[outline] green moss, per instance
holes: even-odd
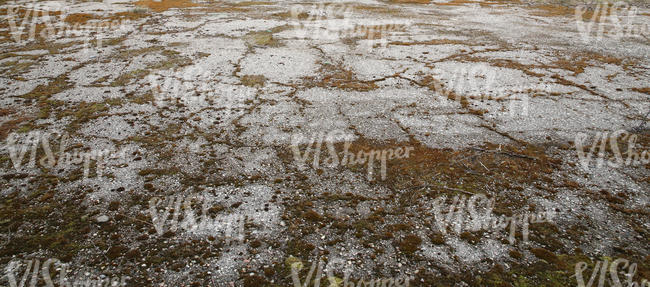
[[[564,269],[566,267],[565,263],[558,258],[554,253],[543,248],[534,248],[530,250],[535,256],[546,261],[547,262],[555,264],[560,268]]]
[[[287,254],[303,258],[308,258],[311,251],[315,249],[314,245],[305,241],[298,239],[291,239],[287,244],[287,250],[286,252]]]
[[[149,70],[145,69],[138,69],[119,76],[109,85],[112,87],[117,87],[124,86],[130,83],[134,79],[139,79],[143,78],[149,74]]]
[[[53,79],[45,85],[39,85],[32,90],[28,93],[22,96],[23,98],[30,99],[36,99],[45,100],[50,97],[50,96],[63,91],[67,89],[72,87],[72,85],[68,80],[67,76],[64,74]]]
[[[5,205],[0,205],[0,218],[10,219],[10,224],[2,229],[14,230],[25,224],[29,225],[46,223],[44,230],[22,231],[18,234],[12,233],[8,242],[0,251],[0,256],[11,256],[21,254],[28,254],[42,250],[46,250],[55,257],[65,261],[76,255],[78,251],[86,246],[80,243],[85,236],[90,230],[87,223],[82,220],[84,210],[75,199],[63,202],[55,200],[42,193],[35,193],[26,198],[18,197],[5,201]],[[42,200],[34,200],[39,196]]]
[[[276,40],[273,36],[273,31],[259,31],[257,32],[251,32],[244,36],[244,39],[249,45],[260,46],[276,47],[280,46],[280,42]]]
[[[27,124],[22,126],[15,131],[18,133],[26,133],[32,130],[32,126],[31,124]]]
[[[138,97],[133,98],[130,100],[132,103],[139,104],[143,104],[147,103],[151,104],[154,103],[155,99],[152,93],[150,92],[148,92]]]

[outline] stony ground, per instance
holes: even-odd
[[[634,281],[650,280],[649,163],[612,163],[618,152],[625,159],[633,152],[627,139],[636,138],[635,151],[650,153],[650,124],[645,125],[650,109],[649,10],[639,6],[636,17],[627,17],[626,4],[615,9],[633,28],[619,38],[614,24],[593,5],[589,7],[507,1],[422,1],[418,0],[334,2],[204,2],[143,0],[135,3],[2,2],[0,89],[0,175],[0,260],[4,287],[20,280],[31,262],[56,258],[81,279],[83,272],[110,277],[127,275],[126,286],[293,286],[292,265],[303,282],[320,257],[327,265],[320,284],[331,287],[348,273],[350,281],[409,276],[411,286],[577,286],[576,264],[586,261],[585,283],[599,261],[622,258],[638,264]],[[544,223],[531,223],[528,241],[518,226],[512,242],[508,230],[440,231],[434,206],[438,199],[481,194],[496,201],[493,210],[499,216],[551,212],[556,216]],[[404,155],[373,163],[342,164],[343,149],[350,151],[388,150]],[[599,166],[596,151],[585,169],[575,145],[583,141],[586,154],[601,144],[606,163]],[[61,263],[46,267],[58,287]],[[203,219],[201,227],[193,230],[186,224],[192,215]],[[108,149],[103,160],[82,155]],[[302,154],[320,143],[321,153]],[[613,140],[598,141],[601,134],[615,135]],[[45,276],[38,275],[37,286],[45,286]]]

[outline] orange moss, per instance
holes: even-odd
[[[467,4],[476,3],[480,3],[476,1],[466,0],[453,0],[449,2],[438,3],[434,3],[437,5],[446,6],[459,6]]]
[[[640,93],[644,93],[648,95],[650,95],[650,87],[647,87],[643,88],[633,88],[632,90]]]
[[[358,5],[353,6],[353,10],[356,11],[366,11],[375,14],[380,14],[395,15],[403,13],[401,12],[403,11],[399,9],[399,6],[373,6],[360,4]]]
[[[539,6],[535,6],[536,12],[535,10],[532,14],[536,16],[552,17],[561,16],[566,16],[573,15],[575,10],[565,6],[557,5],[537,5]]]
[[[141,0],[135,3],[135,5],[149,8],[150,9],[155,12],[163,12],[170,9],[175,8],[185,8],[198,6],[198,5],[189,0],[166,0],[158,2],[151,0]]]
[[[378,86],[372,81],[362,81],[356,78],[355,74],[351,71],[335,65],[329,64],[324,64],[319,71],[319,74],[324,75],[320,81],[313,77],[305,77],[308,86],[336,88],[344,90],[367,91],[378,89]]]
[[[619,65],[619,66],[623,64],[623,59],[618,58],[611,56],[604,55],[593,52],[570,53],[569,55],[561,54],[558,51],[557,56],[559,58],[552,63],[556,67],[574,72],[574,76],[575,75],[582,73],[586,67],[593,66],[589,62],[593,61],[597,61],[602,63],[615,65]]]
[[[84,24],[88,22],[90,20],[98,19],[100,18],[96,15],[87,13],[76,13],[66,16],[66,17],[64,21],[67,23],[72,24],[78,23],[80,24]]]
[[[559,5],[543,4],[545,5],[538,5],[533,7],[534,11],[533,10],[532,15],[538,16],[549,17],[574,17],[578,11],[575,8]],[[597,16],[596,21],[604,21],[608,15],[609,9],[604,8]],[[582,12],[582,19],[591,21],[591,19],[594,15],[594,10],[586,10]]]
[[[250,6],[267,5],[271,5],[275,3],[271,2],[253,1],[246,1],[242,2],[239,2],[231,4],[234,6]]]
[[[452,45],[456,44],[461,45],[467,45],[468,43],[464,41],[459,40],[441,39],[434,39],[432,40],[427,41],[409,42],[401,42],[397,41],[388,43],[391,45],[411,46],[414,45]]]
[[[527,65],[508,59],[494,59],[483,57],[474,57],[465,55],[454,58],[457,60],[468,62],[478,62],[483,63],[487,62],[494,66],[519,70],[530,76],[537,77],[542,77],[545,75],[532,71],[536,68],[541,69],[562,69],[571,71],[576,75],[583,73],[585,68],[596,65],[594,62],[598,62],[606,64],[618,65],[625,69],[636,63],[632,61],[593,52],[575,52],[559,51],[555,53],[556,60],[549,64],[531,65]]]
[[[543,77],[544,75],[532,71],[531,69],[535,67],[526,65],[507,59],[499,59],[497,60],[489,60],[490,64],[494,66],[499,67],[519,70],[530,76],[539,77]]]
[[[404,4],[426,4],[430,3],[430,0],[391,0],[391,3]]]

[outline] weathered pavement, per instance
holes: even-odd
[[[2,3],[0,135],[4,147],[0,156],[1,190],[0,257],[3,268],[17,261],[54,258],[70,264],[73,273],[86,269],[109,276],[128,276],[127,286],[292,286],[291,265],[303,261],[300,280],[304,281],[311,265],[321,257],[337,279],[349,272],[351,280],[410,276],[413,286],[575,286],[575,265],[587,261],[586,282],[597,260],[624,258],[639,265],[634,281],[650,280],[648,200],[650,187],[649,163],[627,163],[629,138],[636,138],[636,152],[650,151],[647,117],[650,107],[649,10],[640,8],[637,16],[625,18],[635,29],[619,38],[612,23],[600,37],[588,10],[577,23],[573,7],[480,1],[390,3],[378,1],[319,3],[299,2],[163,2],[86,3],[40,2],[39,10],[49,9],[50,22],[30,14],[31,2]],[[543,223],[531,223],[528,241],[521,226],[511,242],[508,230],[440,231],[435,199],[470,195],[479,193],[495,200],[494,214],[505,216],[551,211],[555,216]],[[342,162],[346,134],[350,151],[411,149],[409,155],[380,162],[329,166],[325,163],[333,148]],[[182,209],[181,221],[207,207],[207,217],[216,220],[193,233],[174,223],[173,209],[161,229],[164,208],[192,196],[200,197]],[[582,142],[585,153],[598,146],[601,134],[619,136],[605,142],[606,161],[599,166],[597,151],[585,167],[575,146]],[[110,150],[101,167],[96,158],[66,163],[60,155]],[[320,158],[308,154],[302,166],[295,153],[303,154],[311,138],[323,140]],[[120,22],[90,35],[78,27]],[[39,139],[32,166],[29,136]],[[19,281],[25,269],[24,264],[12,272]],[[623,163],[612,162],[617,152],[623,154]],[[293,149],[292,139],[306,139]],[[60,277],[52,263],[52,278]],[[24,34],[12,33],[22,24]],[[10,275],[0,281],[9,286]],[[15,158],[23,148],[24,159]]]

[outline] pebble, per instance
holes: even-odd
[[[97,222],[102,223],[109,221],[109,217],[106,215],[102,215],[98,217],[97,218]]]

